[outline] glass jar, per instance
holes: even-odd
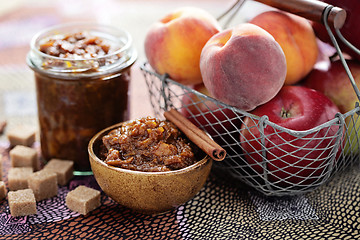
[[[129,119],[129,97],[130,69],[137,57],[137,53],[132,43],[132,39],[127,31],[104,25],[82,24],[75,23],[56,26],[42,31],[34,36],[31,42],[31,48],[27,58],[27,63],[35,74],[38,112],[40,131],[40,140],[42,157],[46,161],[54,158],[74,161],[75,174],[87,174],[91,173],[87,150],[87,146],[92,136],[101,130],[116,123],[122,122]],[[78,36],[82,34],[89,37],[85,40]],[[96,47],[100,49],[99,53],[93,54]],[[74,50],[76,43],[81,49]],[[53,44],[57,40],[57,48]]]

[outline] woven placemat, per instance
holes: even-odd
[[[38,215],[14,218],[10,215],[6,199],[0,202],[0,239],[39,239],[44,237],[52,239],[56,237],[66,236],[66,239],[216,239],[360,239],[360,175],[359,166],[357,165],[334,177],[331,182],[305,195],[282,197],[267,197],[239,183],[212,172],[204,187],[193,199],[171,211],[163,214],[152,216],[136,213],[119,205],[102,193],[101,206],[86,216],[82,216],[67,209],[64,203],[65,193],[79,185],[87,185],[94,188],[98,188],[97,184],[93,177],[79,178],[73,179],[68,186],[60,188],[58,196],[38,203]],[[3,156],[3,180],[7,183],[7,170],[10,164],[8,143],[0,142],[0,151]]]

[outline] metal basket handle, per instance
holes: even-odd
[[[320,1],[314,0],[255,0],[255,1],[292,13],[316,22],[323,23],[323,18],[324,10],[330,5],[326,3]],[[344,25],[346,18],[346,12],[344,9],[337,7],[332,7],[327,18],[328,22],[332,24],[335,28],[340,29]]]

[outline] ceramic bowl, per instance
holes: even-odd
[[[192,165],[182,169],[178,170],[163,172],[144,172],[131,170],[110,166],[98,158],[99,147],[102,143],[102,137],[112,130],[121,126],[123,123],[119,123],[103,130],[96,134],[91,140],[88,148],[91,167],[95,178],[100,187],[108,196],[121,205],[139,212],[147,214],[155,214],[165,212],[171,210],[193,198],[198,193],[205,183],[211,169],[212,163],[212,159],[208,156],[204,154],[199,161]]]

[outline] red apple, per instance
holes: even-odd
[[[312,70],[312,71],[306,78],[303,84],[308,87],[319,91],[323,93],[331,99],[338,107],[341,113],[345,113],[351,110],[355,107],[355,103],[359,101],[351,83],[342,64],[340,60],[331,63],[328,69],[321,69],[317,68]],[[355,129],[359,129],[360,125],[360,120],[357,121],[354,129],[353,121],[349,118],[347,118],[346,121],[348,128],[347,134],[350,138],[351,145],[351,149],[354,153],[359,151],[359,144],[355,133],[356,133]],[[360,87],[360,63],[356,61],[352,61],[348,60],[347,63],[358,87]],[[345,144],[345,152],[347,153],[350,149],[348,150],[349,144]],[[360,135],[358,132],[359,137],[360,139]]]
[[[341,113],[345,113],[351,110],[355,107],[355,102],[359,101],[352,86],[347,74],[346,75],[345,69],[340,60],[336,60],[338,61],[331,62],[328,69],[321,69],[315,68],[304,80],[303,84],[308,87],[319,91],[323,93],[327,96],[338,106]],[[353,76],[355,80],[357,85],[360,86],[360,63],[354,61],[348,60],[347,63]]]
[[[323,0],[322,1],[327,3],[341,8],[346,10],[347,15],[346,20],[344,26],[339,30],[345,38],[356,47],[360,50],[360,30],[359,26],[360,18],[360,0]],[[316,34],[322,41],[327,42],[332,44],[324,25],[320,23],[312,22],[313,28]],[[360,60],[360,56],[353,51],[347,47],[339,40],[337,41],[340,45],[341,49],[359,60]],[[334,33],[335,37],[337,35]]]
[[[336,135],[339,128],[336,126],[326,127],[319,130],[315,130],[305,136],[284,132],[269,125],[264,128],[264,147],[268,150],[265,152],[266,166],[269,181],[277,185],[282,186],[293,184],[305,185],[316,181],[323,173],[332,155],[331,155],[335,142],[334,136]],[[326,122],[334,118],[335,114],[339,111],[337,107],[331,100],[321,93],[312,89],[300,86],[285,86],[274,98],[267,103],[257,108],[251,113],[258,116],[262,116],[267,115],[270,122],[274,123],[284,128],[297,131],[309,130]],[[261,174],[264,174],[261,138],[259,130],[258,121],[250,117],[246,117],[242,126],[240,139],[242,148],[246,153],[245,158],[255,171]]]

